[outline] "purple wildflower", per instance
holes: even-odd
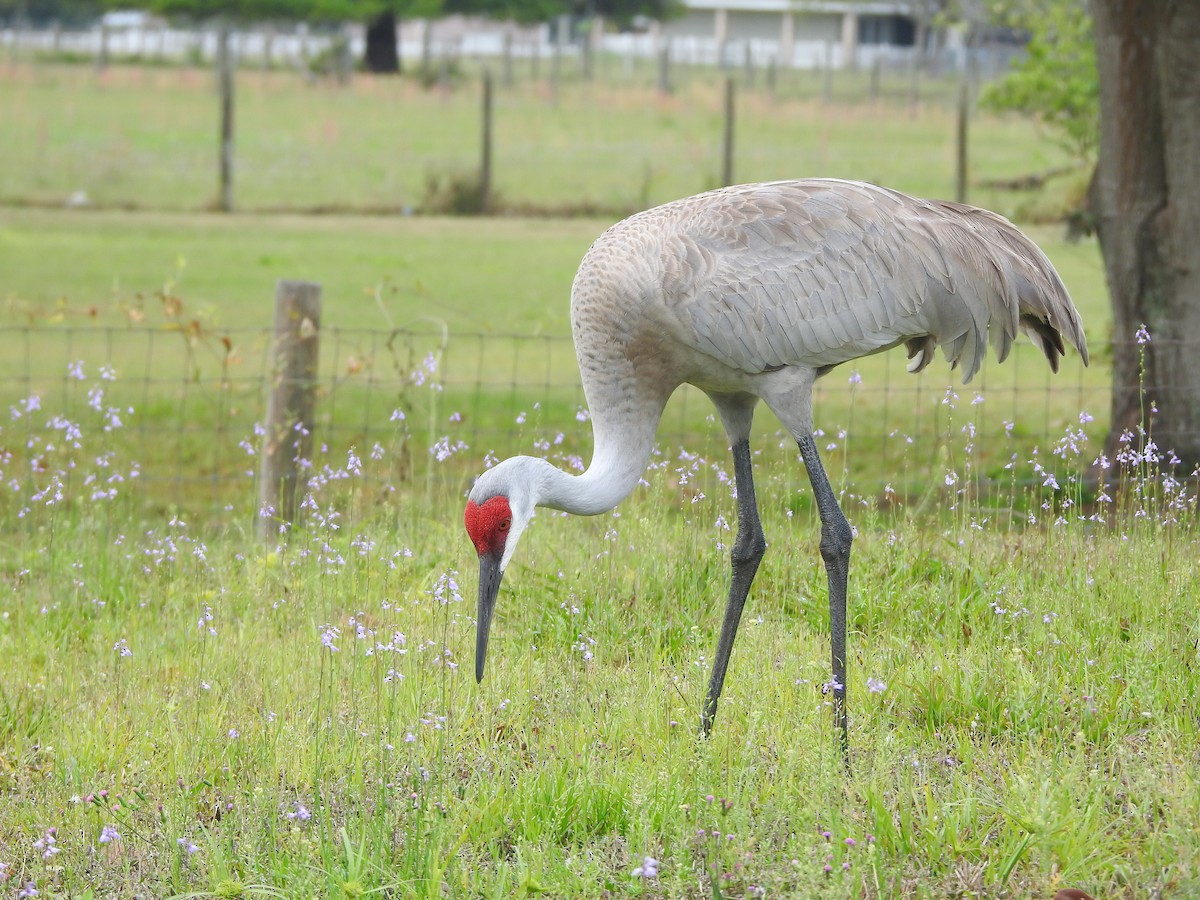
[[[287,813],[286,817],[291,820],[307,821],[311,819],[311,812],[303,805],[298,800],[295,804],[295,810]]]
[[[649,856],[645,856],[641,865],[634,869],[633,874],[634,877],[648,878],[656,878],[658,874],[659,861]]]

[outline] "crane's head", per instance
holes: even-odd
[[[477,619],[476,670],[477,682],[482,680],[492,617],[503,574],[522,533],[532,517],[538,497],[537,469],[549,465],[544,461],[529,457],[514,457],[503,462],[484,473],[477,481],[470,492],[464,515],[464,523],[479,557],[480,571]]]

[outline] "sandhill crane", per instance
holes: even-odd
[[[501,578],[537,505],[589,516],[609,511],[632,491],[650,459],[658,421],[671,392],[687,382],[709,395],[728,434],[734,461],[738,527],[732,551],[732,579],[712,673],[701,714],[701,731],[706,735],[713,723],[742,609],[766,546],[757,508],[748,441],[755,404],[763,400],[797,441],[821,520],[820,551],[827,573],[832,639],[832,692],[835,723],[847,748],[845,633],[848,567],[852,533],[823,469],[813,435],[812,390],[815,380],[841,363],[905,344],[913,373],[926,368],[938,346],[968,382],[984,360],[988,339],[1002,361],[1020,328],[1040,347],[1056,372],[1067,339],[1087,362],[1086,342],[1079,317],[1060,278],[1039,248],[1002,216],[963,204],[922,200],[867,183],[814,179],[736,186],[697,195],[636,214],[608,229],[588,250],[575,277],[570,301],[573,337],[593,428],[594,452],[588,470],[575,477],[536,457],[514,456],[484,472],[471,489],[463,520],[480,559],[476,655],[476,680],[482,680],[490,627]]]

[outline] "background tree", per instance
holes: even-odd
[[[1108,453],[1113,457],[1125,444],[1123,434],[1140,448],[1151,437],[1160,448],[1174,452],[1189,470],[1200,464],[1200,251],[1195,235],[1200,233],[1200,105],[1200,4],[1190,0],[1092,0],[1090,7],[1082,0],[1014,0],[1009,12],[1033,34],[1026,59],[985,96],[991,105],[1022,110],[1042,120],[1055,140],[1083,162],[1095,164],[1083,217],[1099,236],[1113,311],[1113,385]],[[1151,340],[1135,337],[1144,324]]]
[[[75,25],[94,21],[104,11],[104,4],[99,0],[0,0],[0,20],[16,25],[27,23],[44,26],[54,23]]]
[[[1010,13],[1004,19],[1024,27],[1030,35],[1025,56],[1015,62],[1005,77],[987,86],[981,97],[983,104],[992,108],[1014,110],[1033,116],[1045,126],[1047,135],[1080,163],[1090,167],[1095,164],[1099,138],[1099,87],[1092,19],[1081,1],[1065,2],[1041,3],[1036,12]]]
[[[354,19],[365,22],[364,66],[368,71],[378,74],[393,74],[402,71],[402,63],[397,35],[397,27],[403,19],[422,18],[434,18],[442,13],[442,0],[337,0],[324,0],[324,6],[343,19]]]
[[[1114,312],[1113,385],[1110,454],[1117,450],[1122,432],[1131,431],[1140,444],[1142,428],[1163,451],[1174,451],[1189,471],[1200,464],[1200,239],[1200,4],[1193,0],[1092,0],[1099,79],[1100,121],[1099,159],[1090,194]],[[1134,335],[1144,323],[1151,338],[1139,344]]]

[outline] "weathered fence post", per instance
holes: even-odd
[[[273,346],[267,413],[261,459],[257,532],[264,539],[279,535],[280,523],[290,524],[295,520],[300,484],[301,460],[310,460],[312,454],[318,360],[318,343],[321,306],[321,286],[311,282],[280,280],[276,287]]]
[[[594,15],[590,20],[581,45],[580,64],[580,73],[582,80],[591,81],[594,76],[594,61],[595,45],[598,40],[600,18]]]
[[[262,66],[263,70],[269,72],[272,67],[273,48],[275,37],[275,29],[273,25],[267,25],[263,35]]]
[[[965,66],[960,75],[957,109],[956,126],[955,200],[959,203],[967,203],[968,164],[968,129],[970,96],[969,77]]]
[[[505,88],[510,88],[515,84],[514,63],[514,58],[513,36],[511,32],[506,30],[502,37],[502,82]]]
[[[95,63],[95,68],[98,73],[106,70],[109,62],[109,25],[101,23],[99,31],[99,38],[96,58]],[[14,43],[16,39],[16,35],[14,33]]]
[[[481,145],[481,159],[479,188],[480,194],[480,213],[489,212],[491,205],[493,116],[493,84],[490,70],[485,70],[483,74]]]
[[[724,103],[724,121],[722,167],[722,184],[728,186],[733,184],[734,132],[735,106],[734,79],[728,76],[725,80]]]
[[[661,95],[668,95],[671,93],[670,70],[670,45],[665,41],[659,52],[658,65],[658,90]]]
[[[823,104],[827,105],[832,101],[833,91],[833,53],[832,44],[827,40],[824,45],[824,51],[822,69],[821,68],[822,80],[821,99]]]
[[[230,45],[230,27],[227,21],[222,21],[218,32],[217,59],[220,106],[219,196],[218,207],[222,212],[231,212],[233,207],[233,115],[234,67],[233,54]]]
[[[433,28],[431,22],[427,19],[421,19],[421,51],[419,72],[427,84],[431,80],[433,48],[432,44]]]

